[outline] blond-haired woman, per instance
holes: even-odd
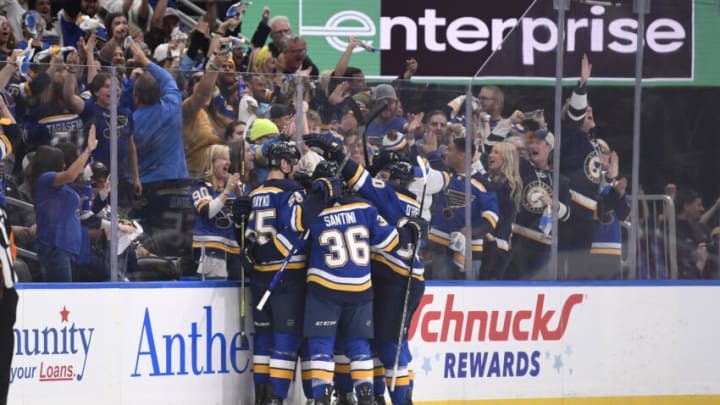
[[[235,239],[231,211],[232,203],[237,196],[241,195],[242,185],[239,178],[239,173],[230,174],[230,154],[229,147],[225,145],[210,145],[206,151],[206,157],[203,168],[204,179],[191,189],[191,197],[194,208],[193,243],[193,253],[198,266],[197,272],[201,275],[202,279],[220,279],[235,278],[239,271],[239,258],[240,248]]]
[[[494,186],[499,206],[499,219],[496,227],[491,235],[486,236],[483,252],[483,270],[481,274],[481,279],[495,280],[503,278],[503,274],[508,263],[508,257],[512,227],[520,201],[523,184],[520,174],[518,150],[512,144],[500,142],[494,145],[488,156],[488,166],[486,176]]]
[[[277,69],[277,60],[267,46],[254,49],[250,54],[248,58],[248,72],[252,73],[271,74],[275,73]]]

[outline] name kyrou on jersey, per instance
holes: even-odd
[[[65,305],[60,312],[60,324],[18,329],[14,329],[15,346],[13,366],[11,370],[10,383],[22,380],[32,380],[42,382],[58,382],[81,381],[85,375],[87,361],[90,351],[95,328],[81,326],[70,320],[70,310]]]

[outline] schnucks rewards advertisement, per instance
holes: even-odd
[[[358,47],[351,56],[351,65],[361,68],[370,77],[396,78],[403,71],[406,59],[413,57],[420,63],[417,78],[440,80],[464,80],[473,76],[481,65],[488,63],[478,76],[502,82],[552,83],[555,76],[555,51],[558,39],[558,13],[552,0],[523,0],[499,2],[448,0],[444,1],[418,0],[410,2],[392,1],[305,0],[286,2],[267,0],[250,7],[243,26],[243,33],[251,36],[265,4],[271,8],[273,15],[288,15],[293,30],[308,39],[308,54],[321,69],[332,69],[345,50],[349,36],[355,36],[366,43],[374,52]],[[653,0],[645,17],[643,76],[648,84],[720,86],[716,71],[717,62],[720,58],[720,10],[717,2],[696,0]],[[633,1],[572,1],[566,12],[564,54],[566,71],[575,73],[582,54],[588,54],[593,64],[593,78],[598,82],[633,85],[635,70],[635,57],[638,47],[638,15],[633,8]]]
[[[720,284],[690,285],[679,283],[664,285],[609,284],[600,286],[578,285],[473,285],[430,283],[413,319],[409,332],[415,380],[414,402],[420,404],[501,403],[521,399],[523,404],[720,404],[720,328],[713,308],[720,306]],[[56,403],[91,404],[252,404],[252,322],[248,316],[245,329],[240,326],[238,286],[204,286],[199,283],[150,283],[55,287],[21,286],[9,402],[18,405]],[[305,404],[298,384],[294,384],[289,404]]]

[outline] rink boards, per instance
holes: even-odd
[[[414,402],[425,404],[468,403],[495,404],[720,404],[720,290],[720,283],[672,283],[656,284],[640,283],[572,284],[544,283],[530,284],[495,284],[429,283],[410,330],[415,380]],[[123,284],[77,284],[58,286],[27,284],[21,287],[9,404],[73,403],[78,404],[251,404],[251,308],[247,305],[246,334],[241,329],[238,284],[220,283],[127,283]]]

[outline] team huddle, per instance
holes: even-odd
[[[368,170],[345,156],[341,141],[330,133],[305,137],[305,144],[325,156],[302,185],[296,178],[301,154],[295,145],[279,140],[265,148],[269,171],[267,180],[251,191],[247,197],[236,196],[232,207],[236,236],[242,247],[241,259],[251,278],[254,314],[253,366],[256,404],[278,404],[286,400],[298,357],[301,361],[304,394],[318,404],[330,404],[334,388],[339,403],[371,404],[376,401],[384,403],[385,384],[393,385],[390,396],[395,404],[412,403],[412,374],[408,367],[411,357],[405,337],[411,314],[424,292],[423,263],[415,256],[417,245],[428,227],[418,216],[420,204],[406,186],[414,179],[413,165],[403,160],[392,160],[375,169],[387,172],[387,181],[375,179]]]

